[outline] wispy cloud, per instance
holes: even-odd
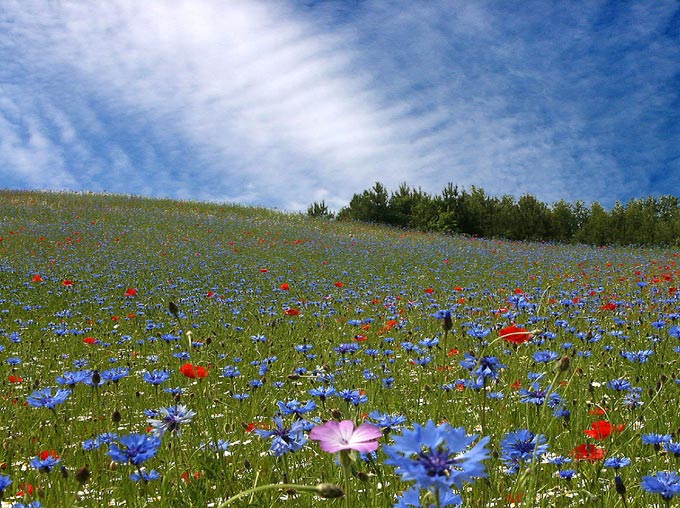
[[[0,9],[0,56],[9,63],[0,73],[0,176],[11,186],[89,189],[251,203],[297,210],[320,198],[336,209],[377,180],[394,189],[402,180],[436,193],[448,182],[481,186],[494,195],[531,193],[543,200],[599,200],[607,204],[643,193],[665,193],[664,186],[678,181],[678,109],[678,77],[680,69],[677,3],[651,1],[630,8],[608,3],[583,2],[566,11],[562,3],[539,2],[518,4],[385,1],[304,3],[245,0],[120,1],[102,2],[7,0]]]

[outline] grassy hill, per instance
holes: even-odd
[[[523,506],[646,506],[663,501],[650,476],[676,470],[679,327],[677,250],[665,249],[602,248],[502,241],[419,233],[352,222],[326,221],[259,208],[111,195],[1,191],[0,196],[0,378],[3,382],[0,487],[5,500],[49,506],[226,506],[228,499],[257,485],[263,489],[235,500],[229,506],[408,506],[421,493],[423,506],[460,496],[464,506],[508,506],[521,497]],[[376,454],[357,455],[345,471],[309,434],[328,420],[372,423],[383,431]],[[324,481],[344,486],[345,499],[325,500],[292,487],[264,489],[269,484],[317,485]],[[460,457],[480,466],[469,475]],[[136,456],[132,444],[148,448],[148,455]],[[416,448],[399,456],[397,443]],[[625,496],[616,487],[616,477],[628,487]],[[478,436],[453,442],[450,436]]]

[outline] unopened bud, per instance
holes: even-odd
[[[343,497],[345,492],[338,486],[333,484],[327,483],[322,483],[317,486],[317,491],[319,496],[323,498],[329,499]]]
[[[74,475],[77,481],[82,485],[86,483],[89,479],[91,474],[87,466],[86,465],[82,467],[81,467]]]
[[[562,357],[557,366],[557,371],[561,373],[568,371],[570,366],[570,358],[569,356],[565,356],[563,357]]]
[[[624,497],[626,493],[626,488],[621,477],[617,475],[616,477],[615,475],[615,485],[616,491],[620,496]]]

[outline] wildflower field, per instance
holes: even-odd
[[[564,246],[430,235],[353,223],[323,221],[256,208],[103,195],[1,191],[0,196],[0,430],[0,491],[3,506],[257,507],[574,506],[613,507],[671,506],[680,492],[680,373],[680,275],[677,250]]]

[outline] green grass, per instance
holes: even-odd
[[[476,480],[461,492],[465,506],[510,506],[507,496],[522,495],[522,506],[662,507],[662,498],[640,488],[641,477],[664,470],[678,471],[678,457],[641,442],[644,433],[676,434],[680,427],[677,338],[674,333],[679,313],[677,251],[658,249],[602,249],[439,236],[353,223],[320,221],[298,215],[238,206],[90,194],[2,191],[0,197],[0,375],[3,385],[0,425],[2,471],[14,481],[4,494],[5,503],[39,501],[45,506],[216,506],[242,491],[269,483],[342,484],[341,468],[311,440],[298,452],[275,458],[269,451],[270,441],[247,431],[249,425],[269,427],[281,401],[314,399],[307,391],[323,384],[318,375],[332,375],[336,389],[361,389],[369,401],[357,406],[333,396],[305,416],[318,423],[332,418],[362,421],[372,411],[405,415],[407,426],[444,421],[490,439],[487,478]],[[149,417],[144,413],[178,403],[197,413],[179,436],[164,435],[158,454],[143,465],[159,472],[162,478],[146,483],[129,480],[134,465],[111,463],[106,444],[95,450],[83,450],[82,442],[105,433],[146,433]],[[603,467],[603,461],[573,461],[563,468],[576,470],[572,480],[560,479],[557,466],[540,459],[509,476],[499,457],[503,435],[523,428],[546,436],[550,454],[568,457],[575,447],[588,442],[606,448],[606,456],[628,456],[633,463],[619,471],[627,488],[625,500],[614,489],[615,471]],[[389,435],[382,439],[375,460],[355,462],[351,488],[357,506],[390,507],[407,487],[384,461],[383,445],[392,442]],[[56,377],[70,370],[129,368],[129,376],[97,388],[80,383],[55,411],[29,406],[25,400],[38,388],[57,387]],[[266,490],[241,499],[232,506],[343,507],[343,499],[327,500],[290,491]],[[465,352],[498,358],[507,368],[483,390],[455,388],[471,376],[460,364]],[[518,386],[530,387],[529,373],[544,374],[538,382],[560,396],[571,418],[555,417],[551,408],[522,403]],[[499,330],[513,322],[535,331],[534,340],[515,346],[499,338]],[[623,431],[599,442],[583,433],[599,419],[625,425]],[[28,465],[35,455],[53,449],[62,461],[48,474]],[[640,391],[640,407],[627,406],[629,391],[615,392],[606,383],[623,377]],[[550,350],[570,359],[567,371],[559,372],[559,360],[537,365],[533,353]],[[143,380],[144,371],[169,369],[171,378],[157,389]],[[186,362],[207,367],[208,377],[189,380],[178,370]],[[432,314],[451,308],[454,324],[445,344],[442,323]],[[410,351],[401,344],[439,337],[439,346]],[[653,350],[647,363],[633,363],[620,353]],[[360,350],[344,359],[333,349],[343,343],[359,343]],[[228,451],[214,451],[203,444],[227,439]],[[226,366],[238,366],[242,376],[228,379],[221,374]],[[22,483],[33,485],[33,496],[15,497]],[[75,473],[85,465],[91,477],[81,486]],[[483,339],[467,333],[475,327],[489,331]],[[293,347],[309,343],[313,359]],[[163,391],[166,386],[185,389],[180,397]],[[179,321],[168,310],[173,301],[181,312]],[[270,359],[267,373],[259,372],[263,360]],[[126,297],[128,287],[137,289],[136,296]],[[249,394],[241,402],[233,394]],[[20,357],[18,366],[6,361]]]

